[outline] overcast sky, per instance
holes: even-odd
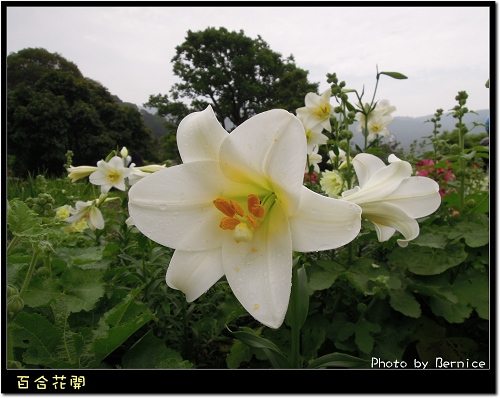
[[[320,91],[327,89],[326,74],[335,72],[351,88],[361,91],[365,84],[366,99],[371,99],[375,83],[376,65],[382,71],[398,71],[408,76],[409,80],[396,80],[382,76],[377,93],[377,99],[387,98],[397,109],[393,116],[424,116],[432,114],[439,108],[447,110],[456,105],[454,98],[459,91],[465,90],[469,94],[468,105],[472,110],[489,109],[489,90],[484,87],[489,75],[490,53],[490,10],[485,7],[185,7],[7,7],[7,53],[30,47],[40,47],[59,54],[76,64],[85,76],[98,81],[122,100],[140,105],[147,102],[150,94],[167,94],[174,83],[179,81],[172,71],[171,59],[175,54],[175,47],[183,43],[188,30],[199,31],[211,27],[224,27],[231,31],[243,30],[246,36],[255,38],[260,34],[272,50],[286,57],[293,53],[298,67],[309,71],[309,81],[320,83]]]

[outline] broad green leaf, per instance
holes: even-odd
[[[242,362],[246,362],[250,361],[253,355],[250,347],[242,342],[237,340],[232,346],[229,353],[226,358],[226,364],[229,369],[235,369],[239,368]]]
[[[411,245],[405,248],[395,248],[388,256],[389,262],[396,266],[406,268],[415,274],[420,275],[437,275],[461,263],[467,258],[467,254],[464,250],[464,246],[459,243],[447,245],[445,249]]]
[[[307,320],[303,326],[301,332],[301,346],[302,356],[305,358],[313,358],[317,356],[317,352],[325,341],[327,329],[331,326],[327,319],[317,313],[307,318]]]
[[[46,305],[61,296],[61,289],[58,281],[47,279],[43,279],[39,277],[33,277],[30,282],[29,286],[23,298],[26,305],[34,308]]]
[[[12,320],[19,328],[15,330],[13,334],[16,347],[27,347],[23,355],[24,362],[31,364],[43,365],[50,368],[71,368],[69,364],[59,359],[56,355],[56,347],[62,342],[62,335],[60,330],[43,316],[35,313],[31,314],[25,312],[21,312]]]
[[[402,313],[407,316],[414,318],[418,318],[421,314],[421,310],[420,305],[412,294],[404,290],[394,290],[390,292],[390,304],[393,309]]]
[[[331,354],[327,354],[321,357],[316,359],[309,364],[308,368],[313,369],[333,367],[352,368],[370,368],[370,360],[361,359],[347,354],[341,353],[333,353]]]
[[[107,269],[112,259],[103,259],[103,257],[106,247],[102,245],[100,246],[95,246],[83,248],[65,247],[58,248],[57,253],[58,257],[63,260],[69,265],[73,265],[83,269]]]
[[[89,311],[93,309],[98,300],[104,295],[104,284],[101,271],[92,269],[84,270],[77,268],[68,268],[61,276],[60,282],[63,292],[57,300],[64,303],[70,312],[78,312],[82,310]]]
[[[328,289],[336,280],[339,276],[346,272],[346,269],[341,265],[335,262],[331,261],[319,260],[309,268],[307,273],[309,278],[308,285],[310,289],[315,290],[321,290]]]
[[[470,268],[465,272],[458,274],[452,286],[453,291],[459,299],[461,303],[465,303],[474,309],[482,319],[489,319],[489,282],[488,275],[481,269]]]
[[[465,321],[471,314],[472,310],[467,304],[461,302],[455,303],[440,298],[432,297],[430,300],[430,305],[433,312],[436,315],[444,317],[448,322],[453,323],[461,323]]]
[[[478,247],[483,246],[489,243],[489,232],[487,227],[474,222],[462,221],[453,228],[449,233],[448,238],[451,239],[464,238],[466,244],[470,247]]]
[[[46,234],[46,232],[41,225],[41,220],[36,213],[29,209],[26,203],[16,199],[10,203],[10,207],[7,213],[7,224],[11,232],[16,236],[32,238],[36,238]]]
[[[387,290],[392,289],[397,289],[401,288],[401,281],[394,273],[387,269],[385,265],[374,264],[373,260],[368,258],[363,258],[354,262],[347,273],[348,279],[353,283],[355,287],[366,295],[374,295],[381,287]]]
[[[378,324],[370,322],[365,319],[361,319],[356,326],[355,333],[355,342],[361,351],[368,354],[372,351],[375,340],[371,333],[377,333],[381,331],[381,326]]]
[[[438,234],[430,233],[425,233],[419,235],[416,239],[411,242],[412,245],[424,246],[433,248],[444,249],[448,243],[447,239],[443,236]]]
[[[164,341],[154,336],[150,330],[123,355],[122,360],[122,365],[124,369],[152,369],[167,365],[170,366],[177,364],[180,366],[184,360],[179,353],[167,347]],[[168,368],[172,369],[178,367],[161,367],[165,369]]]

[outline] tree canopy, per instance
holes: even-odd
[[[196,32],[188,31],[185,42],[176,48],[176,54],[172,59],[174,74],[182,79],[181,83],[174,84],[171,89],[171,98],[166,95],[151,95],[149,102],[145,105],[157,108],[159,115],[165,116],[175,124],[190,112],[202,110],[209,104],[213,107],[215,113],[222,124],[228,119],[236,127],[255,114],[274,108],[280,108],[292,111],[303,105],[305,95],[310,91],[317,92],[318,83],[310,83],[307,79],[308,72],[297,67],[292,56],[284,60],[280,53],[272,51],[267,43],[259,36],[256,40],[245,36],[243,31],[231,32],[222,27],[218,29],[212,28]],[[182,102],[181,98],[188,99],[189,105]]]
[[[105,87],[91,80],[60,68],[47,67],[44,74],[36,80],[34,75],[25,75],[27,82],[18,82],[7,94],[7,146],[8,154],[12,160],[10,166],[16,175],[46,171],[50,174],[57,175],[64,173],[65,154],[69,150],[73,150],[73,165],[94,165],[112,150],[124,146],[137,151],[150,160],[154,157],[152,136],[145,126],[140,114],[136,109],[120,106]],[[60,64],[68,62],[58,55]],[[17,54],[12,54],[8,57],[18,58]],[[25,70],[35,70],[28,65]],[[47,54],[43,59],[51,59]],[[7,76],[11,72],[8,65]],[[18,64],[13,68],[17,70]]]

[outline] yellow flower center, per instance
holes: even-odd
[[[316,112],[316,115],[319,117],[317,118],[323,119],[327,118],[330,114],[331,109],[329,104],[325,104],[325,105],[318,108]]]
[[[266,213],[264,206],[262,205],[258,196],[254,194],[250,194],[247,199],[247,204],[248,214],[246,214],[242,207],[234,200],[229,201],[222,198],[218,198],[213,201],[216,208],[225,215],[221,218],[219,227],[224,230],[232,230],[235,241],[238,243],[242,241],[247,242],[251,241],[253,237],[253,232],[260,224]]]
[[[109,174],[108,177],[110,180],[110,181],[114,183],[115,182],[119,179],[120,175],[117,173],[115,174]]]

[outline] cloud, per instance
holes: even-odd
[[[437,101],[453,101],[456,92],[468,87],[469,100],[478,109],[489,108],[488,92],[483,85],[489,77],[489,9],[485,7],[7,7],[7,52],[20,50],[27,47],[40,47],[55,52],[76,63],[84,75],[100,82],[124,101],[140,104],[146,102],[151,94],[167,94],[171,86],[180,80],[172,74],[171,58],[175,55],[175,47],[183,42],[188,30],[198,31],[211,27],[222,27],[236,31],[243,30],[248,37],[256,38],[258,34],[269,44],[270,48],[286,57],[293,53],[297,66],[310,71],[309,80],[320,83],[320,91],[327,89],[326,74],[334,72],[351,87],[361,90],[363,86],[373,89],[376,69],[402,72],[409,77],[408,81],[397,81],[387,78],[381,81],[378,93],[397,105],[400,115],[418,116],[434,113]]]

